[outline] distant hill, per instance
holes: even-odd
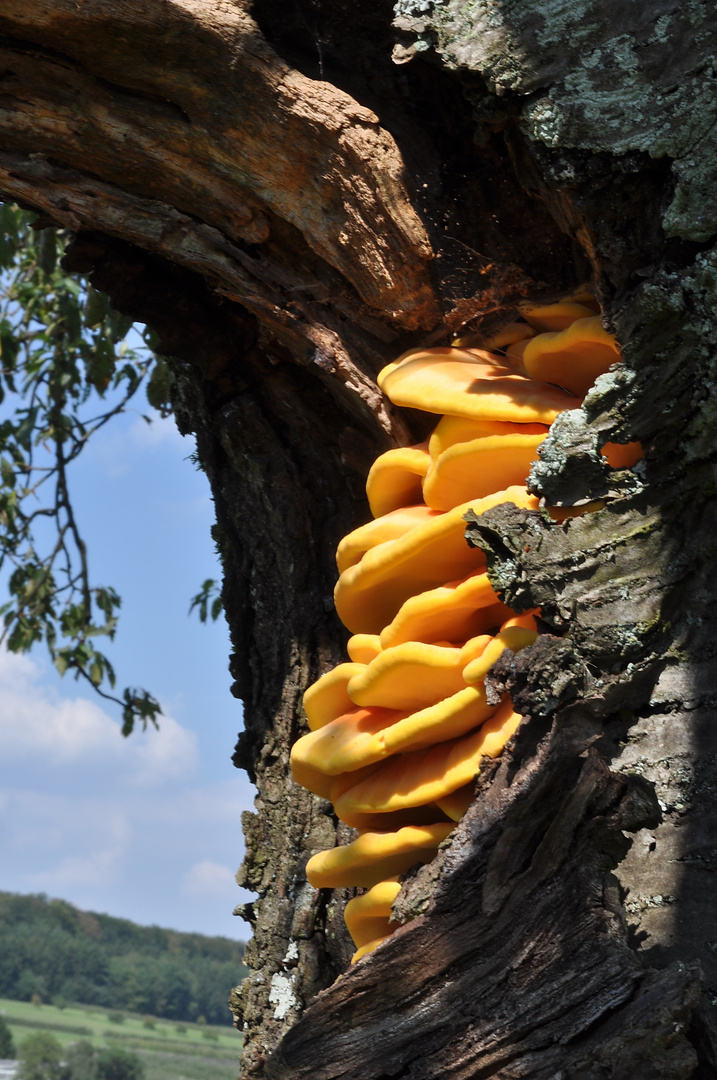
[[[27,895],[0,892],[0,997],[30,1001],[36,994],[45,1002],[87,1004],[179,1020],[195,1021],[200,1017],[213,1024],[232,1023],[227,1004],[230,991],[249,973],[243,964],[244,944],[230,939],[144,926],[103,914],[81,911],[65,901],[52,899],[43,894]]]

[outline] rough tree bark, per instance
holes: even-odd
[[[669,1078],[716,1076],[717,914],[712,898],[717,858],[714,610],[717,254],[715,27],[709,0],[504,0],[400,0],[399,4],[319,0],[0,0],[0,192],[75,233],[67,265],[90,272],[121,309],[156,326],[174,363],[176,413],[182,430],[194,431],[216,503],[236,692],[245,702],[246,722],[234,758],[258,783],[256,815],[248,815],[242,883],[256,892],[250,976],[235,1003],[246,1034],[243,1075],[248,1078]],[[374,385],[380,366],[414,343],[440,343],[464,324],[489,330],[523,296],[551,298],[586,280],[592,281],[624,350],[624,365],[554,426],[532,481],[551,503],[606,498],[605,510],[559,527],[534,514],[499,507],[469,528],[511,603],[541,607],[552,632],[491,675],[496,691],[507,686],[526,718],[509,753],[481,774],[472,808],[439,858],[410,878],[397,905],[408,925],[352,971],[340,913],[346,896],[312,891],[302,873],[308,854],[344,839],[327,805],[290,783],[287,751],[301,728],[302,689],[342,656],[343,633],[332,611],[333,549],[340,536],[367,516],[362,479],[378,451],[422,436],[427,418],[392,409]],[[597,450],[608,439],[642,439],[647,458],[634,471],[608,474]]]

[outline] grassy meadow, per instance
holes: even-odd
[[[136,1052],[143,1060],[147,1080],[235,1080],[238,1072],[238,1058],[241,1048],[241,1036],[234,1028],[172,1021],[112,1011],[92,1006],[75,1006],[59,1007],[0,998],[0,1013],[10,1027],[16,1047],[30,1031],[51,1031],[64,1046],[84,1038],[99,1048],[113,1044]]]

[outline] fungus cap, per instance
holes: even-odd
[[[386,727],[403,718],[406,714],[396,710],[377,707],[356,708],[337,717],[321,727],[302,736],[293,744],[290,757],[292,772],[296,778],[299,770],[305,767],[330,777],[363,767],[372,762],[357,749]],[[381,754],[372,760],[380,760]]]
[[[337,813],[380,813],[421,806],[431,802],[436,802],[469,782],[478,774],[482,757],[498,755],[518,728],[522,717],[513,710],[510,700],[505,700],[496,710],[492,717],[471,735],[434,746],[426,750],[404,754],[393,759],[366,779],[347,789],[335,802]]]
[[[492,491],[526,483],[531,464],[537,458],[537,449],[545,437],[542,432],[538,434],[504,434],[485,437],[453,445],[433,460],[423,483],[423,494],[426,504],[433,509],[445,511],[469,499],[485,497]]]
[[[352,955],[350,963],[353,965],[365,956],[372,952],[388,938],[392,936],[395,926],[391,927],[386,922],[388,932],[381,935],[363,945]]]
[[[436,516],[397,539],[379,545],[366,552],[360,562],[344,571],[339,578],[334,595],[337,613],[344,624],[352,633],[378,633],[392,620],[403,603],[412,596],[484,567],[486,557],[477,549],[469,547],[465,540],[465,513],[471,509],[478,515],[495,506],[508,502],[525,509],[536,509],[539,501],[520,487],[512,487],[476,501],[464,503],[445,513],[433,512]]]
[[[378,377],[379,386],[394,404],[434,412],[482,420],[502,420],[524,423],[538,422],[550,424],[561,411],[578,407],[580,403],[576,398],[555,386],[519,375],[510,368],[494,364],[494,355],[448,348],[425,351],[396,365],[389,365]]]
[[[523,317],[536,331],[547,332],[561,331],[579,319],[594,317],[595,312],[592,308],[574,300],[564,300],[546,305],[538,305],[522,304],[518,306]]]
[[[483,348],[492,352],[502,349],[518,341],[534,336],[535,330],[525,322],[512,322],[507,324],[497,331],[483,342]]]
[[[462,669],[468,662],[465,649],[416,641],[409,641],[383,651],[350,681],[347,688],[349,696],[357,705],[380,706],[391,709],[410,710],[422,709],[464,688]],[[472,657],[480,655],[492,638],[485,635],[475,639],[470,650]]]
[[[347,775],[372,764],[382,762],[396,754],[410,752],[460,737],[484,723],[497,711],[497,707],[487,703],[484,687],[463,685],[462,689],[428,707],[407,714],[397,710],[374,708],[357,709],[316,731],[303,736],[294,744],[291,753],[291,767],[296,780],[306,768],[311,779],[320,773],[324,776],[342,777],[341,787],[348,787],[357,782]],[[324,797],[338,793],[338,787],[325,779],[313,779]]]
[[[470,685],[475,685],[483,682],[489,670],[507,648],[515,653],[532,644],[537,640],[538,634],[534,615],[530,613],[510,618],[504,623],[500,631],[492,640],[480,656],[468,662],[462,673],[465,682]]]
[[[344,915],[347,928],[357,948],[391,932],[397,924],[388,925],[392,906],[402,887],[396,879],[379,882],[365,893],[350,900],[346,905]],[[376,919],[383,919],[386,927],[383,932],[376,933]]]
[[[459,641],[490,632],[495,627],[499,627],[511,615],[511,610],[498,599],[485,571],[481,569],[460,580],[409,597],[400,608],[392,621],[381,631],[380,640],[383,648],[387,649],[405,641],[429,641],[440,640]]]
[[[377,458],[369,472],[366,483],[366,492],[371,512],[375,519],[400,508],[421,503],[422,494],[421,482],[427,471],[430,462],[426,443],[418,447],[401,447],[389,450]]]
[[[336,561],[339,573],[360,562],[366,552],[384,543],[401,537],[419,525],[435,519],[437,512],[422,504],[405,507],[401,507],[363,525],[347,534],[339,543],[336,553]]]
[[[455,829],[455,821],[426,826],[407,826],[394,832],[367,832],[348,845],[320,852],[309,859],[306,868],[307,881],[316,888],[371,887],[386,879],[406,873],[414,864],[431,861],[440,844]]]
[[[323,675],[305,691],[303,702],[309,728],[315,730],[353,708],[354,704],[348,695],[347,688],[350,679],[364,669],[365,665],[357,663],[343,663]]]
[[[621,358],[616,338],[603,329],[600,317],[593,316],[577,320],[560,332],[539,334],[527,342],[523,351],[522,360],[526,371],[531,378],[544,380],[563,387],[582,398],[594,383],[597,377],[605,372]]]
[[[549,429],[547,424],[534,423],[528,424],[521,424],[508,421],[484,421],[461,417],[446,415],[441,419],[428,440],[429,457],[436,459],[445,451],[456,444],[490,436],[514,434],[530,434],[547,433]]]
[[[347,651],[351,661],[361,664],[368,664],[381,652],[382,648],[381,641],[379,635],[373,634],[356,634],[351,637],[347,643]]]
[[[399,370],[406,367],[417,360],[427,360],[437,363],[443,361],[462,360],[469,363],[496,366],[501,366],[503,359],[499,354],[493,353],[473,347],[462,347],[454,343],[447,347],[415,347],[406,351],[380,371],[377,377],[378,387],[385,392],[383,382]],[[434,411],[430,409],[424,411]]]
[[[352,928],[349,924],[347,913],[345,908],[344,913],[347,928],[354,943],[356,950],[351,959],[352,964],[375,949],[379,944],[392,934],[397,927],[397,923],[391,923],[389,916],[377,916],[356,920]]]

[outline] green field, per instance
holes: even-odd
[[[96,1007],[70,1006],[62,1008],[0,998],[0,1013],[10,1027],[16,1046],[32,1030],[51,1031],[63,1046],[80,1039],[88,1040],[98,1048],[114,1044],[137,1052],[144,1062],[147,1080],[234,1080],[238,1072],[238,1059],[242,1043],[240,1034],[232,1028],[185,1023],[111,1012]]]

